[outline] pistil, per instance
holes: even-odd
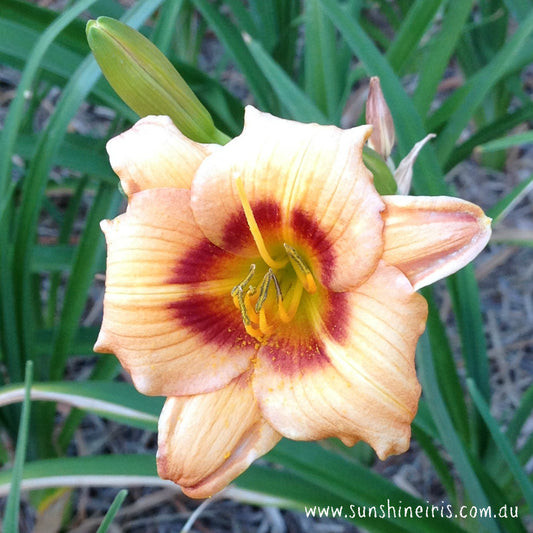
[[[268,266],[274,269],[279,269],[284,267],[288,262],[287,257],[280,261],[273,259],[266,248],[265,244],[254,216],[249,202],[244,190],[244,187],[240,178],[236,178],[235,181],[240,200],[243,207],[244,213],[249,227],[260,255]]]

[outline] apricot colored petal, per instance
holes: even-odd
[[[254,381],[254,391],[262,412],[271,425],[284,436],[297,440],[314,440],[338,436],[347,446],[363,440],[370,444],[381,459],[393,454],[404,452],[409,446],[411,423],[416,413],[420,390],[415,371],[414,359],[416,343],[424,328],[427,315],[427,305],[423,297],[416,293],[409,282],[399,270],[380,262],[374,274],[359,288],[343,296],[344,301],[339,300],[337,313],[329,313],[317,321],[315,332],[298,341],[294,338],[285,344],[272,342],[258,352]]]
[[[205,498],[211,496],[223,488],[241,473],[256,459],[271,450],[281,437],[261,416],[251,390],[249,373],[245,373],[222,389],[210,393],[192,396],[168,398],[163,409],[159,422],[159,446],[157,458],[158,470],[160,477],[171,480],[181,486],[186,495],[196,498]]]
[[[278,118],[247,106],[243,133],[205,160],[199,168],[192,185],[192,207],[196,220],[208,238],[222,248],[241,255],[253,255],[256,251],[243,211],[236,186],[236,178],[240,179],[267,247],[270,243],[287,243],[295,247],[308,263],[313,265],[315,274],[323,284],[337,291],[355,287],[370,275],[382,252],[382,220],[380,214],[383,204],[372,183],[372,176],[362,161],[362,148],[371,132],[370,125],[347,130],[314,124],[304,124]],[[271,255],[276,255],[277,249],[269,249]]]
[[[132,196],[126,213],[113,220],[102,222],[108,245],[107,272],[103,323],[94,351],[114,353],[129,372],[137,389],[146,394],[167,396],[200,393],[220,388],[245,371],[254,352],[252,343],[242,341],[242,317],[235,308],[229,294],[233,281],[224,278],[224,265],[233,258],[208,242],[194,222],[189,206],[190,192],[183,189],[148,189]],[[197,250],[205,250],[204,254],[198,255]],[[201,265],[202,258],[208,262]]]
[[[121,180],[122,187],[128,196],[142,190],[160,187],[190,188],[193,176],[202,161],[215,149],[215,145],[201,144],[190,140],[181,133],[168,116],[148,116],[139,120],[132,128],[113,138],[107,144],[107,149],[110,159],[110,164]]]
[[[383,213],[385,224],[384,234],[385,246],[383,258],[387,263],[397,266],[408,278],[416,290],[454,273],[474,259],[486,245],[491,235],[490,220],[478,206],[464,200],[448,197],[384,196],[386,209]]]

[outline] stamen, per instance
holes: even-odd
[[[235,295],[234,301],[237,300],[238,306],[241,312],[241,313],[245,327],[251,325],[251,321],[248,314],[247,308],[245,302],[244,295],[242,287],[239,286],[237,291]]]
[[[282,322],[287,323],[291,322],[295,315],[298,309],[303,291],[303,285],[297,281],[293,291],[293,295],[288,310],[286,310],[281,298],[278,298],[278,311],[280,318]]]
[[[244,296],[244,302],[246,310],[252,322],[257,323],[258,321],[258,316],[251,301],[251,297],[255,294],[255,290],[253,288],[252,290],[248,290],[247,292]]]
[[[261,332],[265,335],[270,335],[274,332],[274,328],[271,324],[269,325],[267,321],[265,309],[261,308],[259,312],[259,328]]]
[[[236,178],[235,181],[240,200],[244,211],[247,222],[256,245],[261,257],[270,268],[277,269],[283,268],[287,264],[287,260],[285,259],[281,261],[273,259],[267,250],[249,202],[246,196],[241,178]]]
[[[245,279],[235,286],[233,288],[231,292],[231,296],[234,297],[236,296],[238,291],[240,290],[244,290],[244,287],[250,282],[254,275],[256,266],[255,264],[251,264],[250,267],[249,272]]]
[[[302,258],[294,248],[286,243],[283,244],[295,272],[303,287],[308,293],[312,293],[316,292],[317,288],[312,272]]]
[[[258,312],[260,311],[264,304],[268,295],[268,291],[270,286],[270,281],[274,275],[272,269],[268,269],[270,270],[265,275],[259,289],[259,295],[255,307],[255,311]]]

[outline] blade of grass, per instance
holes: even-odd
[[[533,175],[527,179],[518,184],[515,188],[492,207],[487,213],[493,220],[493,224],[495,225],[501,221],[514,207],[520,201],[533,189]]]
[[[444,0],[417,0],[409,10],[407,16],[396,33],[394,40],[391,44],[386,53],[387,58],[394,71],[398,73],[402,73],[405,66],[409,61],[424,35],[429,25],[435,16]]]
[[[96,533],[106,533],[111,525],[115,517],[126,497],[128,493],[128,491],[124,489],[118,493],[114,499],[112,504],[109,508],[104,519],[98,529]]]
[[[530,0],[503,0],[503,2],[507,7],[517,21],[523,20],[531,11],[533,7],[533,2]]]
[[[429,336],[424,332],[419,342],[417,350],[417,364],[419,376],[426,400],[431,409],[434,420],[439,430],[441,441],[452,458],[457,474],[464,484],[465,489],[473,504],[479,508],[491,506],[488,498],[467,452],[454,427],[445,402],[440,390],[436,369],[431,351]],[[495,521],[479,518],[480,525],[488,531],[496,533],[499,529]]]
[[[91,211],[85,223],[85,227],[79,243],[75,250],[75,254],[68,283],[66,289],[59,325],[56,331],[54,346],[50,362],[51,368],[50,379],[61,379],[72,342],[78,326],[79,321],[84,309],[88,291],[92,282],[97,267],[104,255],[104,238],[99,226],[100,221],[116,211],[122,200],[121,196],[116,188],[112,188],[105,184],[101,184],[95,197]]]
[[[204,0],[191,0],[192,2],[209,24],[221,42],[228,51],[246,78],[251,90],[255,97],[259,106],[265,109],[273,110],[275,106],[272,96],[267,89],[269,85],[267,80],[255,62],[237,28],[212,5],[208,2]]]
[[[450,343],[444,326],[439,317],[439,312],[434,300],[432,288],[425,288],[422,293],[428,303],[429,312],[427,322],[427,329],[435,366],[440,369],[437,378],[439,382],[439,388],[446,404],[456,432],[464,442],[468,442],[470,438],[469,415],[464,397],[464,392],[460,382]]]
[[[125,383],[105,381],[81,381],[79,382],[50,382],[33,384],[31,391],[31,399],[35,401],[56,402],[61,403],[100,415],[111,420],[152,431],[157,431],[157,421],[164,402],[164,398],[156,397],[147,397],[139,393],[130,385]],[[21,402],[24,397],[24,389],[22,385],[9,385],[0,389],[0,406]]]
[[[510,442],[515,444],[522,429],[525,423],[533,411],[533,385],[531,385],[521,398],[520,404],[506,430],[506,435]]]
[[[26,364],[26,373],[24,389],[24,400],[20,422],[15,458],[11,479],[10,490],[7,499],[4,518],[3,519],[3,529],[4,533],[17,533],[19,530],[19,516],[21,484],[22,480],[27,447],[31,406],[31,400],[30,393],[32,385],[33,375],[33,362],[29,360]]]
[[[354,509],[361,509],[365,511],[374,507],[381,522],[373,522],[373,530],[386,532],[398,528],[405,531],[425,533],[429,530],[447,532],[462,530],[453,522],[444,518],[438,513],[432,514],[430,506],[426,502],[407,493],[366,467],[344,459],[336,453],[325,450],[317,443],[301,442],[282,440],[266,457],[272,461],[280,464],[309,482],[331,492],[338,499],[352,503],[350,518],[367,528],[368,513],[362,521]],[[420,517],[413,521],[408,515],[396,510],[399,506],[413,510],[420,506]]]
[[[320,0],[324,14],[330,19],[341,34],[352,51],[363,64],[368,75],[375,75],[380,77],[381,85],[386,100],[395,104],[390,106],[392,112],[397,134],[399,153],[405,155],[411,150],[412,146],[426,135],[421,118],[398,78],[387,61],[362,29],[357,20],[348,16],[335,0]],[[430,194],[435,195],[446,194],[447,188],[440,178],[442,174],[438,161],[431,146],[422,151],[417,159],[417,167],[423,170],[416,173],[413,182],[413,187],[418,194]]]
[[[21,486],[22,490],[33,490],[54,487],[81,487],[116,486],[120,487],[129,486],[172,486],[171,482],[161,480],[157,475],[155,456],[138,454],[126,455],[115,454],[100,456],[84,456],[38,460],[26,464],[23,479]],[[0,497],[7,495],[10,489],[12,475],[12,471],[0,471]]]
[[[479,149],[484,152],[503,150],[517,146],[533,143],[533,131],[529,131],[520,133],[504,137],[490,141],[479,146]]]
[[[10,236],[6,235],[13,230],[7,224],[1,226],[0,231],[3,235],[0,239],[2,245],[0,255],[1,286],[3,310],[2,314],[3,330],[9,338],[4,344],[7,365],[12,379],[17,381],[21,379],[22,362],[26,354],[32,353],[25,326],[25,317],[32,317],[31,311],[27,313],[20,312],[19,304],[27,308],[30,304],[31,298],[29,294],[19,293],[20,284],[17,275],[23,269],[28,276],[29,257],[27,257],[27,247],[29,243],[24,243],[21,250],[16,245],[11,256]],[[26,95],[34,83],[44,54],[57,36],[68,24],[91,5],[96,0],[82,0],[59,16],[44,32],[28,59],[14,99],[11,103],[0,139],[0,197],[6,195],[9,189],[11,180],[11,159],[14,149],[17,135],[25,115]],[[33,192],[30,188],[30,196],[35,199],[42,196],[42,190]],[[22,263],[17,263],[23,251]],[[17,265],[21,268],[13,269],[12,265]]]
[[[525,499],[530,510],[533,510],[533,485],[522,468],[508,440],[499,428],[497,423],[490,413],[489,408],[481,393],[472,379],[468,378],[467,385],[476,406],[490,431],[492,437],[501,454],[507,463]]]
[[[419,444],[430,461],[445,491],[448,498],[457,506],[457,493],[455,484],[455,480],[450,470],[449,465],[443,458],[440,453],[432,438],[415,424],[412,425],[413,436]]]
[[[448,65],[451,57],[455,50],[465,23],[472,9],[473,0],[465,0],[458,2],[449,1],[442,21],[439,33],[431,38],[426,57],[419,69],[419,80],[413,97],[413,101],[421,116],[426,115],[434,99],[439,84]]]
[[[150,39],[163,54],[168,57],[172,49],[174,36],[176,31],[177,21],[184,4],[184,0],[165,0],[158,12],[157,20]]]
[[[85,415],[84,411],[78,408],[74,408],[69,413],[64,422],[57,440],[57,445],[64,455],[67,451],[68,447],[74,436]],[[92,381],[111,381],[119,375],[121,367],[119,362],[114,355],[100,355],[98,360],[89,378]]]
[[[27,92],[31,89],[44,55],[59,33],[81,14],[85,10],[89,8],[97,0],[82,0],[60,15],[45,31],[41,36],[31,55],[27,59],[26,66],[20,80],[15,98],[12,102],[7,116],[5,120],[3,133],[0,139],[0,191],[5,190],[10,180],[10,158],[13,150],[20,125],[24,117],[24,110]]]
[[[15,308],[17,319],[20,325],[21,346],[23,355],[33,353],[34,325],[31,319],[37,306],[33,305],[32,280],[30,269],[33,244],[42,198],[54,158],[63,140],[70,121],[100,75],[100,71],[93,57],[89,55],[82,63],[67,84],[46,127],[42,133],[36,148],[35,157],[31,162],[22,189],[20,210],[17,219],[18,224],[14,236],[15,247],[13,260],[17,268],[14,273],[13,283],[17,289],[18,304]],[[52,433],[55,413],[53,406],[46,405],[38,417],[39,423],[35,428],[34,446],[44,454],[52,457],[55,453],[50,438]],[[133,7],[123,18],[133,26],[139,26],[161,4],[162,0],[148,0]],[[38,379],[48,379],[48,373],[55,375],[63,371],[63,367],[45,366],[45,360],[41,359],[41,374]],[[70,339],[59,340],[53,358],[64,363],[64,348]],[[77,9],[86,3],[75,4]]]
[[[471,272],[469,276],[461,275],[448,278],[447,282],[450,292],[453,296],[454,309],[458,325],[461,332],[461,338],[468,374],[475,382],[486,400],[490,397],[489,374],[487,351],[479,299],[479,289],[474,276],[472,264],[465,266],[462,273]]]
[[[504,75],[509,64],[513,63],[520,54],[525,51],[530,51],[531,43],[531,35],[533,31],[533,10],[522,22],[506,43],[494,57],[491,62],[478,73],[475,77],[471,78],[471,84],[468,91],[440,134],[435,141],[437,156],[440,162],[444,165],[454,149],[457,140],[476,110],[495,85]]]
[[[251,40],[247,44],[249,50],[267,79],[275,94],[277,94],[284,108],[288,111],[290,118],[304,122],[317,122],[323,124],[327,124],[328,120],[320,110],[300,88],[294,83],[283,69],[269,56],[258,42]]]
[[[339,100],[341,92],[340,74],[348,70],[348,64],[339,69],[335,29],[329,20],[322,16],[318,0],[309,0],[306,4],[304,17],[305,25],[306,45],[304,49],[304,59],[305,63],[304,74],[304,91],[328,119],[331,124],[339,121],[335,114],[339,106]]]
[[[505,135],[516,126],[529,121],[533,119],[533,105],[526,105],[513,112],[508,113],[496,120],[485,125],[465,141],[461,144],[456,146],[450,157],[446,162],[445,169],[448,172],[463,160],[467,159],[477,146]]]

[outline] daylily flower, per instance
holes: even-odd
[[[158,473],[174,481],[191,497],[207,497],[217,492],[277,443],[282,436],[300,441],[337,437],[349,447],[362,439],[370,444],[381,459],[406,451],[420,393],[414,365],[415,345],[425,326],[428,305],[416,290],[459,269],[474,258],[489,240],[490,222],[479,207],[459,199],[444,197],[379,196],[362,161],[362,149],[373,129],[367,125],[348,130],[283,120],[247,107],[243,133],[223,147],[199,144],[184,137],[166,117],[147,117],[108,144],[109,158],[130,200],[126,213],[102,224],[109,245],[103,325],[94,350],[115,353],[141,393],[168,397],[159,421]]]

